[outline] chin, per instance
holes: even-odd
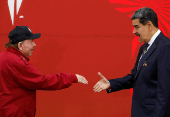
[[[140,43],[144,43],[143,42],[140,38],[139,41]]]
[[[143,41],[138,41],[141,43],[143,43]]]
[[[33,54],[27,54],[26,57],[29,57]]]
[[[31,55],[28,55],[29,58],[32,54],[29,54]]]
[[[140,38],[139,37],[139,42],[142,43],[144,42],[144,40]]]

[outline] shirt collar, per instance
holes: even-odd
[[[149,45],[147,49],[148,50],[155,40],[158,35],[159,35],[161,31],[158,29],[158,31],[153,35],[148,43]]]
[[[13,47],[8,47],[7,50],[8,51],[15,54],[19,56],[24,60],[24,59],[28,61],[30,61],[28,60],[30,59],[25,56],[19,51]]]

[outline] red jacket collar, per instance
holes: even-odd
[[[8,51],[17,55],[23,58],[23,59],[27,59],[25,60],[29,61],[29,58],[25,57],[22,53],[13,47],[8,47],[7,50]]]

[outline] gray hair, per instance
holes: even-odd
[[[138,19],[139,19],[139,22],[144,25],[146,25],[148,21],[151,21],[156,28],[158,28],[158,21],[157,14],[154,12],[155,11],[150,8],[146,7],[139,9],[136,11],[134,13],[131,17],[131,20]]]

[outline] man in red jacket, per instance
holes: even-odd
[[[0,117],[34,117],[35,115],[36,103],[36,90],[57,90],[69,87],[73,83],[77,83],[77,82],[85,84],[89,83],[88,82],[83,76],[77,74],[75,75],[68,74],[66,73],[62,73],[50,75],[44,75],[37,70],[33,65],[29,63],[29,58],[26,58],[30,56],[31,56],[34,49],[36,45],[33,40],[38,38],[42,35],[40,33],[34,34],[31,31],[27,26],[16,26],[9,34],[9,42],[4,46],[8,49],[7,50],[1,53],[0,56]]]

